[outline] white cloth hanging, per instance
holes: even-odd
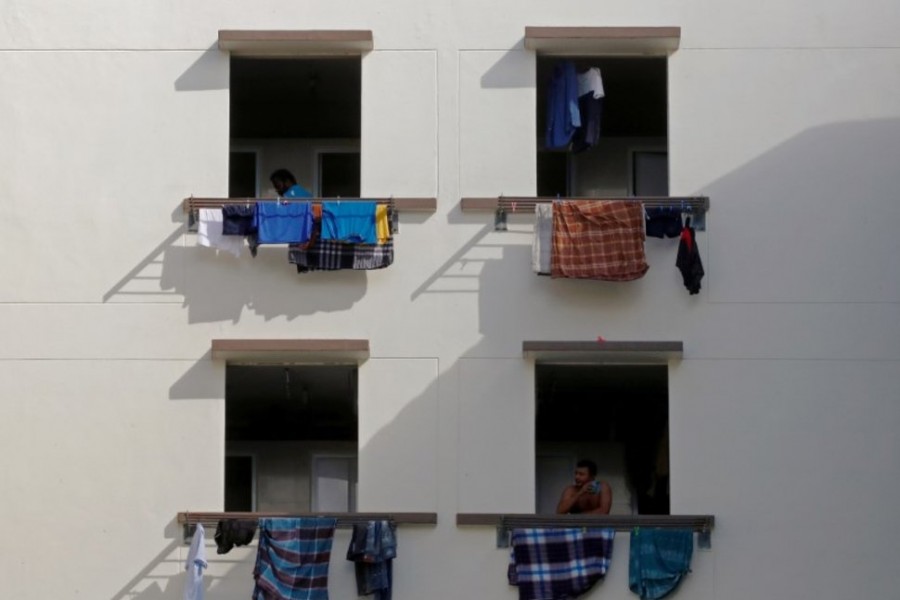
[[[605,93],[600,69],[596,67],[592,67],[587,72],[577,75],[578,87],[578,96],[580,97],[588,93],[592,93],[594,98],[597,99],[604,97]]]
[[[200,208],[198,212],[198,241],[199,245],[226,251],[239,258],[243,248],[244,240],[243,236],[223,235],[223,215],[221,209]]]
[[[552,219],[552,203],[537,203],[535,206],[535,223],[532,253],[532,267],[534,272],[540,274],[551,274],[551,257],[553,224]]]
[[[185,568],[187,572],[184,586],[183,595],[183,600],[203,600],[204,596],[203,575],[203,570],[209,566],[206,558],[205,539],[205,533],[202,524],[197,524],[191,543],[185,564]]]

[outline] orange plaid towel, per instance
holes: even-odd
[[[644,249],[644,212],[641,203],[622,201],[563,201],[553,203],[553,228],[551,266],[551,277],[559,278],[595,279],[609,281],[630,281],[642,277],[648,269]]]

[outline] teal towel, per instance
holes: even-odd
[[[670,594],[675,590],[686,573],[690,572],[690,565],[693,549],[693,532],[689,530],[679,530],[655,528],[639,528],[631,533],[629,564],[629,588],[644,600],[657,600]]]

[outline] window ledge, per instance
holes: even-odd
[[[537,53],[564,56],[621,55],[655,55],[664,56],[676,51],[680,42],[680,27],[525,27],[524,47]]]
[[[542,363],[557,363],[654,364],[663,364],[673,360],[680,360],[683,355],[683,341],[523,341],[523,356]]]
[[[359,54],[371,51],[374,47],[372,30],[220,30],[218,34],[218,48],[242,56],[285,56]]]
[[[369,359],[369,341],[365,339],[213,339],[211,345],[211,355],[213,360],[223,360],[233,363],[292,363],[315,364],[357,364]]]

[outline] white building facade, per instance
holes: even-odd
[[[897,157],[900,153],[900,8],[896,3],[806,2],[483,2],[362,4],[349,2],[41,2],[12,0],[0,24],[0,192],[5,201],[0,308],[0,429],[7,542],[0,578],[3,598],[180,599],[187,551],[177,513],[245,506],[255,511],[435,513],[437,524],[399,526],[395,599],[516,598],[493,526],[457,526],[457,514],[548,512],[577,458],[592,457],[614,489],[614,514],[714,515],[711,549],[695,549],[691,572],[674,596],[696,600],[890,598],[900,586],[894,555],[900,528],[893,501],[900,492],[900,253]],[[531,271],[532,215],[509,213],[506,231],[495,231],[493,211],[472,210],[462,200],[546,196],[627,197],[644,185],[664,185],[669,196],[710,199],[698,243],[706,272],[699,295],[689,295],[675,266],[677,239],[647,239],[648,274],[628,283],[551,279]],[[384,270],[297,273],[280,246],[235,256],[198,245],[183,199],[273,194],[267,175],[288,167],[313,194],[396,199],[399,214],[394,263]],[[564,57],[607,72],[603,141],[586,154],[547,153],[542,145],[547,73]],[[206,598],[249,598],[255,545],[217,555],[211,542]],[[628,588],[628,532],[618,533],[609,575],[585,597],[612,600],[636,597]],[[344,560],[349,534],[336,534],[329,578],[331,598],[356,597],[353,564]],[[641,181],[639,160],[664,156],[663,176]],[[546,342],[597,342],[597,352],[572,344],[552,355]]]

